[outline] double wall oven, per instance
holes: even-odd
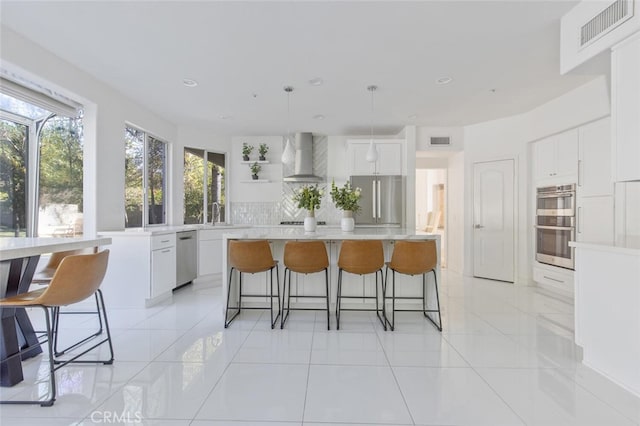
[[[537,188],[536,198],[536,260],[539,262],[574,270],[574,249],[570,247],[568,243],[575,240],[575,233],[576,193],[575,184]]]

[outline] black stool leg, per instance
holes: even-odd
[[[330,330],[330,314],[329,293],[329,285],[328,268],[325,268],[325,273],[326,293],[327,314],[327,330]]]
[[[340,328],[340,312],[341,296],[342,274],[342,269],[339,269],[338,278],[337,294],[336,307],[336,329],[339,330]]]
[[[238,308],[237,312],[233,315],[231,319],[228,319],[230,299],[231,287],[232,280],[234,268],[233,267],[230,269],[229,276],[226,307],[225,316],[225,322],[224,327],[227,328],[235,318],[239,315],[241,308],[241,278],[242,276],[240,272],[240,282],[238,300]]]

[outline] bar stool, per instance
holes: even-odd
[[[251,240],[245,241],[229,240],[228,247],[229,263],[231,267],[229,275],[226,310],[225,313],[225,328],[227,328],[231,323],[240,313],[242,309],[267,309],[263,307],[242,307],[242,297],[268,297],[270,301],[271,327],[273,329],[277,320],[281,310],[279,293],[279,282],[278,261],[273,259],[271,250],[267,240]],[[251,273],[266,272],[270,272],[270,294],[243,294],[242,289],[242,273]],[[231,287],[234,269],[239,272],[238,303],[237,307],[230,307]],[[278,309],[277,314],[274,319],[273,304],[273,298],[276,298],[278,302]],[[276,294],[274,294],[273,277],[273,271],[275,268],[277,276],[276,289]],[[228,320],[229,309],[237,309],[237,312]]]
[[[385,290],[385,300],[392,299],[392,322],[387,321],[393,332],[395,325],[395,299],[422,299],[423,305],[423,310],[411,309],[402,309],[397,311],[420,312],[436,326],[439,331],[442,331],[442,324],[439,301],[436,269],[437,261],[437,252],[435,240],[427,241],[396,241],[391,260],[392,261],[386,263],[387,267],[385,275],[388,284],[387,276],[390,268],[392,271],[392,296],[388,297]],[[423,293],[421,297],[409,297],[405,296],[401,297],[395,295],[395,274],[396,272],[412,276],[421,274],[423,283],[422,288]],[[435,282],[435,286],[437,309],[427,309],[426,304],[426,274],[432,271]],[[438,323],[436,323],[427,313],[430,312],[438,312]]]
[[[316,308],[290,308],[291,292],[291,278],[292,272],[306,274],[321,272],[325,271],[325,280],[326,292],[324,296],[320,296],[302,295],[294,294],[293,297],[298,298],[325,298],[326,302],[327,324],[327,329],[330,330],[329,284],[328,273],[329,262],[325,245],[322,241],[289,241],[285,244],[284,251],[284,263],[285,267],[284,278],[283,303],[283,310],[281,320],[281,328],[282,330],[291,310],[324,310]],[[287,297],[287,304],[285,309],[284,302],[284,297]],[[287,271],[289,274],[289,278],[287,282]]]
[[[342,298],[353,299],[376,299],[376,304],[375,313],[386,331],[386,318],[384,318],[384,302],[382,310],[379,309],[378,274],[379,272],[383,296],[385,287],[382,270],[384,263],[384,255],[382,241],[378,240],[346,240],[342,242],[338,262],[339,271],[338,274],[338,282],[336,308],[337,329],[340,330],[340,314],[341,310],[357,311],[373,311],[373,309],[342,309],[341,302]],[[361,275],[375,273],[375,296],[342,296],[342,281],[343,271],[354,274]]]
[[[74,255],[65,257],[57,269],[52,280],[46,288],[16,295],[8,298],[0,299],[0,309],[38,307],[44,309],[46,326],[46,340],[36,345],[48,344],[49,358],[49,398],[45,400],[2,400],[1,404],[39,404],[44,407],[53,405],[56,395],[55,371],[70,363],[95,363],[112,364],[114,359],[113,349],[106,311],[103,297],[99,287],[105,275],[108,262],[109,251],[105,250],[97,254]],[[55,359],[53,351],[53,330],[50,317],[54,315],[53,309],[82,301],[94,295],[98,294],[100,311],[103,317],[107,337],[88,348],[66,360]],[[110,354],[109,359],[101,360],[77,360],[82,356],[104,343],[108,343]],[[3,363],[14,357],[20,357],[20,352],[2,360]]]
[[[64,354],[70,350],[103,333],[103,325],[100,313],[100,307],[97,291],[94,296],[96,305],[96,310],[88,311],[84,310],[80,311],[61,311],[60,307],[54,307],[53,311],[52,326],[54,338],[53,348],[55,356],[59,356]],[[96,314],[99,323],[97,331],[62,350],[58,350],[58,332],[60,321],[60,315],[88,315],[90,314]],[[45,267],[41,270],[36,272],[31,281],[32,284],[43,285],[49,285],[59,265],[64,258],[71,255],[86,254],[97,253],[97,247],[96,248],[72,250],[52,253]]]

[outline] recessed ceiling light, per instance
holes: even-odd
[[[440,77],[442,78],[438,78],[436,81],[437,84],[442,85],[450,83],[453,79],[450,77]]]
[[[315,78],[309,80],[308,83],[313,86],[321,86],[323,83],[323,79],[319,77],[315,77]]]
[[[313,119],[319,120],[323,120],[325,117],[325,116],[321,114],[318,114],[313,116]]]
[[[192,79],[185,78],[184,80],[183,78],[183,84],[188,87],[194,87],[198,86],[198,82]]]

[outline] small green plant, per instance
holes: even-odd
[[[293,200],[298,203],[298,208],[303,208],[309,211],[310,215],[314,215],[314,210],[320,207],[321,200],[325,190],[319,189],[318,185],[305,185],[298,190],[294,195]]]
[[[243,157],[244,161],[248,161],[250,155],[254,149],[255,148],[251,145],[246,144],[248,143],[243,143],[242,150]]]
[[[258,158],[262,161],[266,160],[265,154],[266,155],[269,149],[269,147],[266,143],[262,143],[259,145],[258,152],[260,157]]]
[[[261,170],[261,165],[256,162],[254,162],[250,167],[253,178],[256,179],[258,178],[258,174]]]
[[[351,211],[356,214],[360,209],[360,207],[358,203],[361,195],[361,189],[356,187],[355,189],[351,187],[350,182],[346,182],[343,187],[339,188],[335,185],[335,181],[332,181],[331,190],[330,194],[336,207],[344,211]]]

